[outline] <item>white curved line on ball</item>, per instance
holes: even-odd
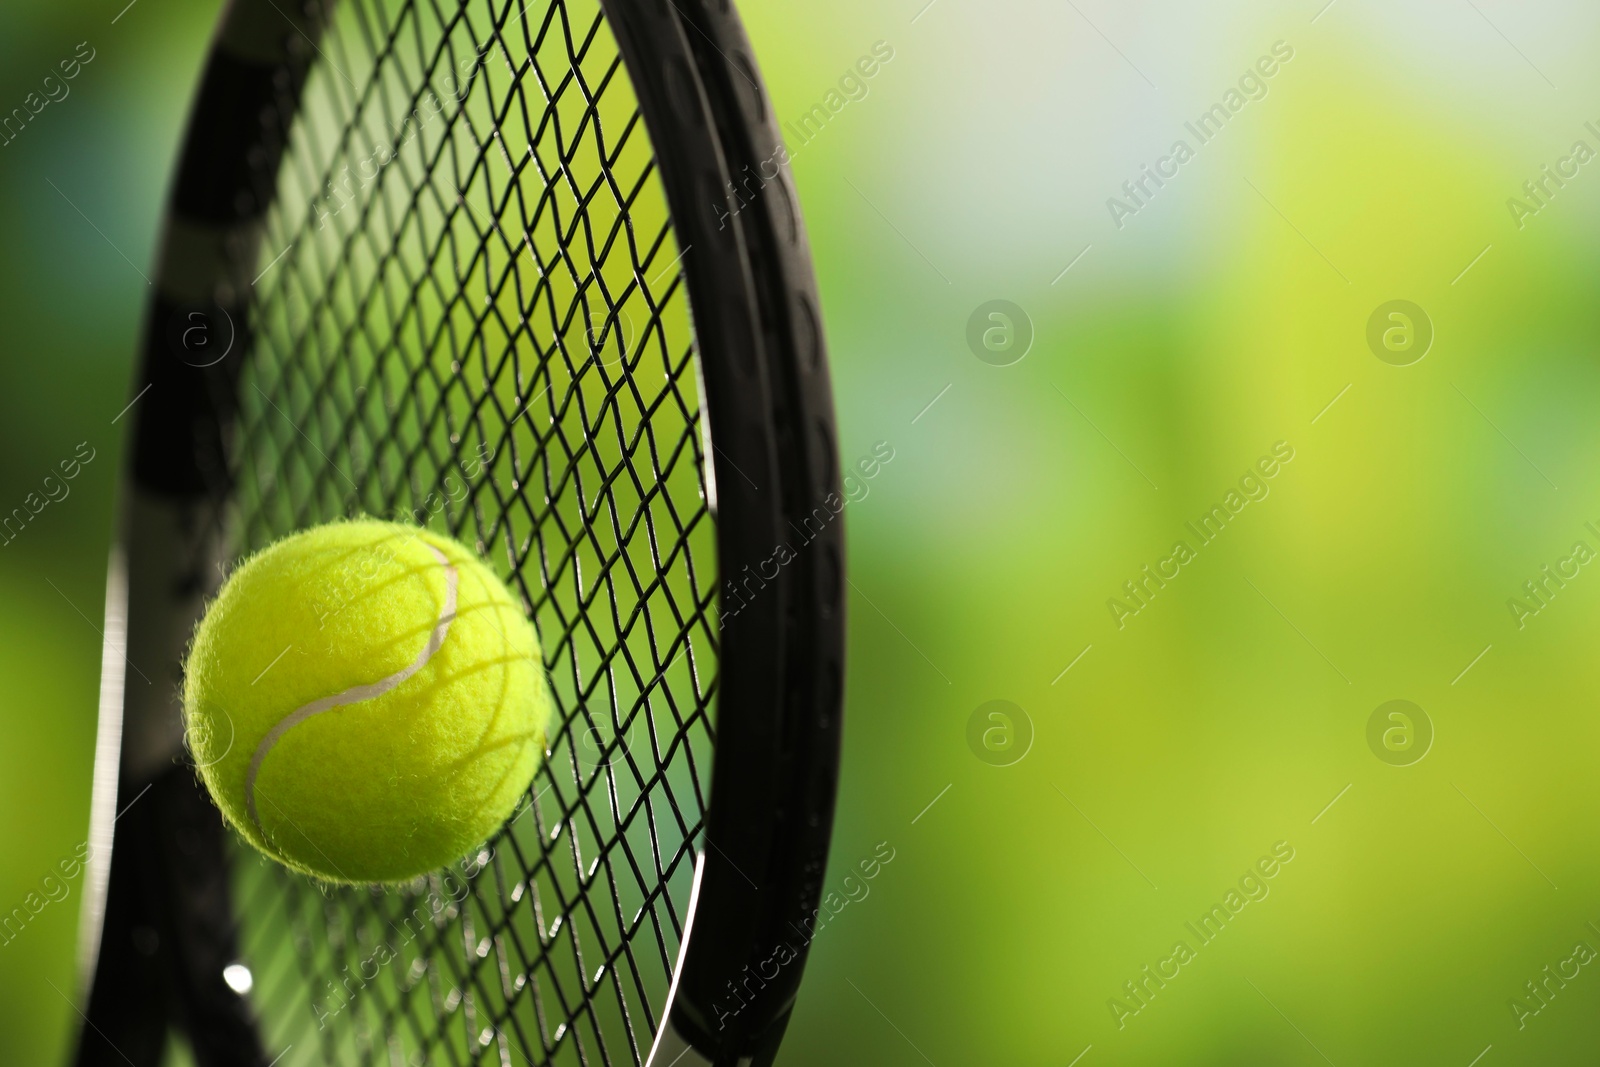
[[[443,567],[446,581],[446,597],[440,615],[427,643],[413,662],[401,670],[377,682],[356,686],[334,695],[317,699],[297,709],[278,722],[261,741],[253,754],[245,780],[245,794],[249,818],[263,838],[267,835],[259,820],[255,796],[255,783],[264,760],[278,742],[288,731],[312,717],[331,709],[372,699],[390,692],[418,672],[441,648],[457,612],[458,571],[445,555],[432,545],[424,545]]]

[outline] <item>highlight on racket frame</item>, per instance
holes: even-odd
[[[797,996],[819,898],[833,816],[843,683],[842,510],[828,369],[806,237],[768,100],[737,14],[728,0],[311,0],[230,0],[214,39],[178,162],[144,334],[109,574],[88,871],[80,941],[83,1012],[75,1063],[159,1065],[180,1033],[197,1064],[622,1064],[697,1067],[772,1063]],[[557,705],[548,759],[518,813],[473,857],[400,888],[321,886],[256,855],[226,832],[183,744],[179,694],[184,649],[209,597],[240,558],[291,531],[358,513],[405,519],[474,543],[536,620]]]

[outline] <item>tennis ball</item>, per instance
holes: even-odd
[[[483,842],[506,820],[529,787],[543,754],[552,705],[535,629],[505,585],[463,545],[428,531],[382,521],[356,520],[309,529],[277,542],[246,561],[226,580],[195,632],[187,662],[183,697],[188,744],[208,789],[227,820],[258,849],[292,868],[338,883],[400,882],[453,862]]]

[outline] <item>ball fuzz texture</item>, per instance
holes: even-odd
[[[281,540],[252,557],[228,578],[196,630],[187,664],[183,699],[188,743],[210,793],[229,822],[261,851],[291,867],[334,882],[398,883],[452,862],[482,843],[506,820],[526,792],[542,758],[552,703],[534,627],[504,584],[465,547],[441,535],[399,524],[361,519],[311,529]]]

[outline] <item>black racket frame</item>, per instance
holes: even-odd
[[[746,1066],[771,1063],[795,1003],[825,872],[839,765],[844,658],[844,532],[832,394],[812,261],[776,120],[732,0],[600,0],[636,91],[664,186],[693,312],[709,436],[722,588],[759,589],[722,628],[711,802],[686,933],[652,1062]],[[239,953],[225,829],[180,750],[177,698],[183,645],[221,574],[221,517],[231,492],[227,454],[249,342],[247,276],[259,263],[259,233],[327,7],[266,0],[231,0],[223,14],[190,116],[164,223],[155,292],[144,322],[128,453],[108,581],[106,640],[80,967],[86,1003],[74,1055],[78,1066],[160,1064],[170,1027],[182,1028],[201,1066],[269,1064],[248,999],[229,988],[221,972]],[[799,530],[808,543],[772,576],[761,566]],[[200,359],[186,332],[197,325],[208,332]]]

